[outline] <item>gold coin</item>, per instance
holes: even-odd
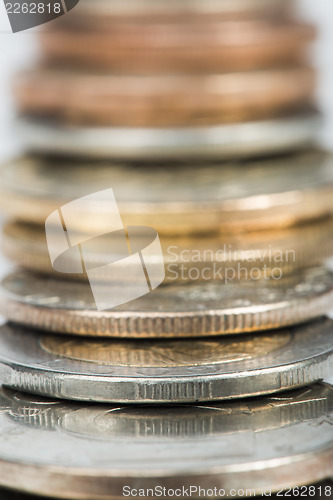
[[[286,275],[303,268],[321,265],[329,258],[333,256],[333,218],[329,217],[314,222],[288,228],[229,235],[216,234],[203,236],[173,237],[161,236],[160,240],[165,264],[165,276],[168,283],[191,280],[191,276],[197,273],[196,280],[207,281],[207,275],[212,280],[227,277],[233,273],[238,273],[241,279],[252,277],[257,278],[261,275],[271,276],[278,272]],[[6,224],[3,230],[2,249],[6,256],[21,267],[31,270],[54,275],[62,278],[86,280],[87,274],[60,274],[52,268],[48,250],[44,226],[15,221]],[[114,237],[96,238],[96,244],[87,247],[85,254],[85,265],[90,269],[116,260],[117,245]],[[73,269],[75,262],[73,254],[67,253],[67,270]],[[145,257],[153,262],[154,255]],[[144,248],[143,244],[137,243],[137,247]],[[86,240],[86,234],[80,240]],[[56,239],[52,239],[55,246]]]
[[[48,216],[67,202],[98,191],[112,188],[125,226],[144,226],[153,227],[161,234],[178,235],[182,236],[195,233],[224,232],[274,228],[290,226],[306,220],[333,213],[333,166],[332,157],[321,152],[311,151],[255,161],[243,161],[223,163],[207,163],[137,164],[133,163],[119,164],[108,162],[79,162],[37,157],[27,157],[15,160],[2,166],[0,170],[0,206],[8,215],[29,222],[44,223]],[[72,229],[88,233],[92,230],[109,233],[109,221],[106,216],[110,200],[106,199],[97,204],[90,203],[85,217],[77,217]]]

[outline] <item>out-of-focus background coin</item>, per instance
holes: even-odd
[[[77,127],[61,125],[54,121],[40,120],[22,116],[17,122],[16,133],[20,135],[21,141],[26,150],[51,155],[66,155],[81,158],[107,159],[111,158],[152,161],[157,160],[208,160],[213,159],[248,158],[306,148],[316,143],[318,138],[318,127],[322,121],[318,113],[304,110],[304,112],[273,119],[249,122],[227,124],[209,127],[153,128]]]
[[[146,76],[120,75],[63,69],[41,68],[29,71],[17,76],[14,87],[16,102],[19,112],[33,116],[52,117],[68,124],[125,127],[154,127],[201,126],[269,118],[298,110],[312,104],[315,85],[315,74],[311,68],[303,66],[247,73],[202,75],[152,75]]]
[[[238,333],[271,329],[304,322],[327,313],[332,306],[333,294],[333,273],[323,268],[312,268],[280,279],[242,280],[233,279],[228,282],[214,281],[199,283],[192,281],[185,284],[175,284],[163,286],[142,297],[112,309],[104,310],[102,298],[97,311],[92,290],[107,301],[110,295],[120,290],[126,283],[94,282],[92,289],[89,283],[71,281],[36,275],[27,271],[16,271],[3,279],[0,291],[0,309],[2,314],[11,321],[59,333],[100,336],[143,338],[189,337]],[[105,309],[110,302],[105,302]]]
[[[72,66],[81,66],[107,69],[116,72],[146,72],[150,73],[165,72],[206,72],[245,71],[259,68],[295,64],[305,59],[307,48],[315,36],[315,28],[311,25],[286,19],[263,19],[226,22],[214,17],[207,19],[184,16],[174,22],[162,19],[140,22],[136,19],[122,20],[118,18],[117,22],[92,23],[90,17],[88,22],[82,22],[82,17],[74,21],[75,15],[45,27],[40,36],[40,46],[43,58],[47,62],[66,64]]]
[[[286,275],[307,267],[321,266],[333,255],[333,217],[329,217],[285,229],[217,235],[194,235],[186,237],[173,237],[161,236],[160,240],[165,264],[165,276],[166,282],[188,281],[194,278],[198,281],[202,281],[231,278],[234,273],[240,278],[246,279],[250,277],[256,279],[263,275],[268,278],[282,274]],[[71,274],[70,270],[76,268],[76,259],[70,251],[66,255],[68,273],[59,274],[52,266],[47,246],[45,226],[16,221],[4,225],[2,237],[2,250],[6,256],[21,267],[42,273],[53,274],[64,279],[87,279],[86,273]],[[84,258],[86,266],[90,269],[117,260],[115,236],[111,235],[96,239],[96,244],[88,247]],[[152,254],[146,257],[153,265],[157,255]],[[62,240],[58,239],[59,256],[63,250],[61,246]],[[52,239],[53,249],[57,248],[57,237]],[[145,248],[144,243],[138,242],[137,248]],[[83,241],[88,237],[85,233],[79,241]]]
[[[118,20],[118,16],[124,16],[126,19],[132,17],[139,21],[141,16],[145,20],[161,15],[166,19],[169,17],[178,19],[182,16],[198,16],[202,19],[209,17],[219,18],[223,19],[233,17],[237,19],[244,17],[269,18],[284,17],[289,11],[290,4],[289,0],[270,0],[270,2],[263,0],[207,0],[203,2],[200,0],[182,0],[174,1],[166,0],[157,2],[153,0],[95,0],[93,4],[88,0],[80,0],[80,4],[76,9],[75,19],[71,19],[69,23],[76,23],[78,18],[80,22],[87,18],[100,21],[114,19]]]
[[[157,404],[214,401],[269,394],[310,384],[328,376],[333,357],[332,334],[333,320],[321,319],[306,325],[268,333],[236,337],[193,340],[139,340],[81,339],[70,336],[64,337],[8,324],[0,327],[0,352],[1,380],[5,386],[49,397],[85,401]]]
[[[224,165],[220,163],[192,163],[137,165],[133,163],[124,165],[108,162],[70,161],[66,163],[41,157],[26,157],[15,160],[2,166],[0,170],[0,207],[10,216],[31,222],[44,223],[50,213],[69,201],[102,190],[113,188],[123,222],[127,226],[144,226],[153,227],[161,234],[182,235],[218,231],[224,232],[285,227],[303,221],[331,214],[333,210],[333,164],[332,157],[321,152],[310,152],[254,161],[230,162]],[[109,220],[106,216],[109,205],[109,194],[105,191],[105,199],[99,196],[99,203],[88,202],[84,217],[77,217],[70,228],[87,232],[100,230],[101,234],[109,232]]]

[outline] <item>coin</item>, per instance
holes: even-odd
[[[47,26],[40,34],[40,44],[43,60],[66,64],[72,66],[81,66],[107,69],[116,72],[204,72],[245,71],[259,68],[294,64],[303,60],[309,44],[315,37],[315,28],[311,25],[290,20],[269,19],[225,21],[214,17],[208,18],[183,16],[174,20],[157,19],[139,23],[137,18],[99,23],[88,17],[85,24],[80,16],[75,22],[76,15],[67,20]]]
[[[132,76],[71,71],[64,69],[39,68],[18,75],[14,86],[16,103],[20,112],[37,116],[54,117],[65,123],[84,125],[127,127],[165,127],[210,125],[267,118],[281,115],[287,111],[291,112],[311,103],[315,86],[315,78],[314,71],[306,66],[248,73],[206,75]]]
[[[281,273],[286,275],[303,268],[322,265],[328,258],[333,256],[333,218],[329,217],[309,223],[285,229],[279,229],[228,235],[194,235],[186,237],[160,237],[165,267],[165,282],[188,281],[194,273],[198,273],[197,281],[207,281],[208,272],[212,280],[217,270],[221,271],[215,278],[225,279],[238,272],[240,278],[245,279],[252,275],[255,279],[261,276],[271,277]],[[2,240],[2,249],[5,255],[20,266],[31,270],[60,276],[52,267],[48,250],[44,226],[15,221],[6,224],[3,229]],[[91,269],[117,260],[117,246],[112,233],[112,238],[106,237],[96,239],[96,244],[85,251],[85,267]],[[74,274],[70,273],[61,275],[62,278],[87,280],[86,273]],[[75,269],[76,261],[73,255],[69,251],[66,255],[68,270]],[[152,254],[146,257],[153,266],[155,256]],[[145,244],[137,242],[136,248],[144,248]],[[59,255],[64,252],[59,239]],[[82,241],[87,239],[86,233],[77,240]],[[128,277],[132,276],[129,270]],[[52,244],[56,243],[55,237]]]
[[[11,321],[59,333],[100,336],[146,338],[189,337],[226,334],[272,329],[303,322],[326,313],[331,309],[333,292],[333,274],[323,268],[313,268],[281,279],[239,280],[235,277],[228,282],[212,281],[195,283],[194,279],[185,284],[175,284],[160,287],[140,298],[106,311],[108,302],[103,306],[102,298],[97,311],[92,290],[89,283],[75,282],[37,275],[24,271],[17,271],[9,275],[2,281],[0,301],[0,312]],[[98,296],[108,298],[113,289],[108,282],[93,284],[98,287]],[[123,283],[111,284],[121,290]]]
[[[107,407],[100,405],[89,406],[73,402],[37,397],[32,394],[19,392],[1,387],[2,395],[10,400],[10,419],[25,426],[56,431],[59,427],[69,432],[76,432],[82,435],[105,438],[111,437],[140,439],[145,438],[159,438],[168,440],[173,438],[188,439],[195,437],[216,436],[237,431],[244,431],[244,414],[248,414],[249,427],[254,431],[280,429],[283,420],[283,425],[293,425],[302,419],[311,420],[318,418],[326,411],[332,409],[332,386],[325,383],[316,383],[309,386],[291,390],[287,392],[265,397],[219,403],[211,403],[204,406],[184,405],[145,406],[141,405],[122,407]],[[105,416],[112,416],[112,425],[106,425]],[[264,411],[270,409],[270,419],[266,419]],[[226,407],[229,411],[220,411]],[[294,407],[289,402],[294,402]],[[311,407],[310,402],[314,403]]]
[[[70,336],[63,337],[55,334],[40,332],[17,325],[5,325],[0,328],[0,355],[1,379],[4,385],[27,392],[57,398],[88,401],[156,404],[161,403],[185,403],[222,400],[268,394],[306,385],[328,376],[333,356],[333,349],[331,340],[333,320],[323,319],[305,325],[268,333],[234,337],[223,337],[211,339],[144,340],[86,339]]]
[[[322,121],[317,113],[306,112],[272,120],[229,124],[207,127],[166,128],[162,129],[139,128],[85,127],[61,126],[55,122],[22,117],[17,121],[16,132],[27,150],[45,154],[73,156],[80,158],[120,159],[140,161],[189,159],[198,160],[244,158],[306,148],[316,143],[318,139],[318,126]]]
[[[119,16],[134,17],[139,20],[141,15],[145,18],[159,15],[166,16],[179,16],[183,15],[190,16],[198,15],[203,16],[223,16],[223,18],[233,16],[239,19],[240,16],[265,16],[274,17],[289,10],[289,2],[285,0],[271,0],[268,2],[265,0],[207,0],[204,2],[196,0],[181,0],[170,2],[170,0],[157,2],[153,0],[95,0],[93,5],[89,0],[80,0],[80,4],[76,11],[76,17],[70,22],[75,22],[77,18],[86,17],[92,18],[97,17],[99,21]]]
[[[249,401],[174,407],[156,407],[93,405],[53,401],[2,389],[0,393],[0,484],[28,492],[77,499],[118,499],[126,486],[131,489],[163,487],[167,489],[187,488],[191,485],[225,490],[251,488],[258,494],[269,489],[273,491],[301,484],[314,483],[332,474],[333,441],[332,426],[332,387],[324,384],[316,384],[310,387]],[[260,469],[254,466],[260,461]]]
[[[284,227],[333,213],[333,167],[332,156],[319,152],[305,152],[263,160],[222,163],[137,164],[133,163],[119,164],[108,162],[82,162],[53,160],[40,157],[25,157],[10,162],[0,168],[0,208],[10,216],[31,222],[44,223],[50,213],[70,201],[107,188],[113,188],[124,226],[153,226],[160,234],[177,235],[238,231]],[[106,216],[110,200],[106,198],[97,204],[90,204],[85,217],[78,217],[72,223],[74,229],[88,233],[92,230],[106,233],[110,231],[109,221]]]
[[[328,480],[328,481],[321,482],[311,486],[311,498],[314,500],[322,500],[323,496],[323,491],[326,496],[332,495],[331,494],[333,486],[333,482]],[[15,491],[0,488],[0,494],[7,500],[47,500],[46,497],[26,495],[26,494]],[[286,489],[285,492],[288,493],[288,497],[294,499],[299,498],[300,494],[304,494],[309,491],[309,487],[305,485],[296,487]],[[280,491],[275,494],[268,495],[273,499],[279,499],[284,491]],[[269,493],[268,489],[265,493]],[[243,490],[240,490],[241,495]]]
[[[144,408],[136,406],[87,405],[52,401],[4,389],[0,393],[0,484],[28,492],[77,499],[112,499],[120,497],[124,487],[147,489],[159,486],[169,489],[187,488],[191,485],[209,489],[224,489],[226,493],[232,490],[254,489],[257,494],[270,489],[274,491],[300,484],[312,484],[332,474],[333,440],[332,427],[332,387],[324,384],[316,384],[311,387],[250,401],[173,407],[152,407]],[[260,469],[254,466],[260,462]]]

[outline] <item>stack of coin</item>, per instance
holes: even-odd
[[[312,26],[295,21],[290,11],[290,1],[271,0],[268,7],[266,0],[198,0],[194,1],[114,0],[82,0],[76,8],[58,21],[47,25],[41,36],[42,63],[37,67],[18,76],[14,86],[17,105],[22,117],[19,128],[22,138],[29,149],[37,152],[108,158],[144,160],[191,158],[216,159],[254,155],[301,148],[313,142],[318,116],[313,110],[314,71],[306,61],[306,51],[315,34]]]
[[[40,34],[41,61],[39,66],[16,77],[14,89],[19,115],[18,127],[28,154],[0,167],[0,205],[9,218],[3,230],[3,250],[19,267],[2,280],[0,307],[9,322],[0,329],[0,485],[30,493],[70,499],[99,499],[140,496],[244,496],[244,489],[258,495],[290,488],[295,496],[331,496],[331,484],[314,485],[333,476],[333,387],[322,382],[329,374],[333,358],[332,321],[325,316],[333,302],[333,273],[324,264],[333,254],[333,158],[315,145],[319,115],[313,108],[314,73],[306,61],[306,50],[315,33],[313,27],[294,21],[289,2],[270,0],[122,0],[84,0],[64,17],[45,26]]]

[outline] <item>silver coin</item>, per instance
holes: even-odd
[[[200,406],[147,408],[57,403],[2,389],[0,395],[0,485],[30,492],[64,498],[92,500],[121,498],[125,491],[160,487],[170,489],[195,487],[223,489],[228,493],[233,489],[253,489],[258,494],[267,489],[277,490],[301,484],[312,484],[333,475],[333,389],[329,385],[317,384],[311,387],[257,400]],[[215,498],[223,496],[222,491],[216,493]]]
[[[304,326],[269,333],[236,337],[193,340],[135,340],[83,339],[38,332],[13,325],[5,325],[0,328],[0,378],[4,385],[28,392],[51,397],[84,401],[135,403],[183,403],[222,400],[268,394],[305,385],[326,378],[332,365],[333,355],[332,334],[333,320],[323,319]]]
[[[20,137],[23,144],[27,150],[39,153],[73,155],[80,157],[109,158],[140,160],[173,159],[220,159],[246,157],[286,151],[293,149],[299,149],[316,143],[318,138],[318,125],[322,122],[318,114],[309,113],[273,120],[233,124],[202,128],[156,129],[80,128],[60,126],[55,123],[26,118],[21,118],[17,123],[16,130]]]
[[[152,292],[137,299],[111,309],[101,303],[98,311],[92,289],[88,282],[77,282],[36,275],[28,271],[17,271],[4,278],[0,291],[0,311],[8,320],[37,328],[55,332],[75,334],[83,336],[137,338],[169,338],[214,336],[224,334],[233,334],[278,328],[304,322],[329,312],[332,306],[333,288],[333,273],[323,268],[312,268],[280,279],[236,280],[225,283],[218,280],[202,282],[190,281],[185,284],[178,283],[159,287]],[[97,289],[99,296],[108,300],[111,293],[120,293],[125,283],[100,282]]]

